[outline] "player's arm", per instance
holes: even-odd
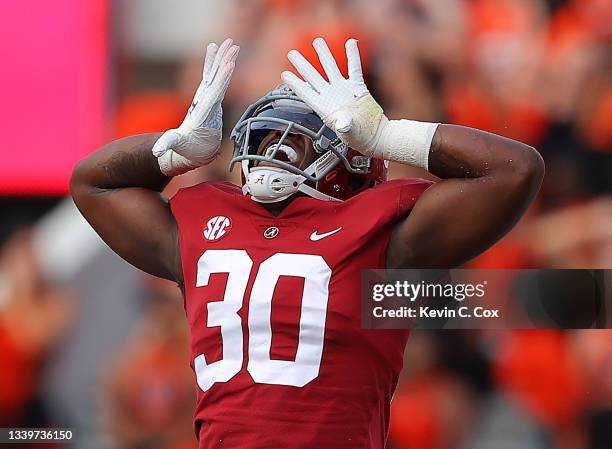
[[[296,50],[289,51],[288,58],[304,80],[289,72],[283,72],[282,78],[305,102],[311,106],[348,146],[367,156],[409,164],[427,169],[444,180],[432,187],[423,194],[410,214],[398,227],[393,235],[388,250],[387,267],[452,267],[467,261],[491,245],[514,225],[534,198],[542,179],[544,169],[542,159],[533,148],[512,140],[465,127],[418,122],[409,120],[389,120],[378,103],[371,96],[364,82],[357,42],[350,38],[346,43],[348,79],[344,78],[324,40],[318,37],[313,44],[327,76],[327,80]]]
[[[71,179],[71,192],[75,203],[83,215],[105,242],[119,255],[133,265],[153,275],[177,281],[181,280],[181,274],[177,243],[177,227],[167,202],[160,193],[170,179],[161,172],[157,159],[152,152],[152,148],[162,134],[144,134],[129,137],[115,141],[101,148],[76,166]]]
[[[429,150],[428,170],[442,179],[423,193],[408,216],[399,223],[392,236],[387,250],[387,268],[448,268],[458,266],[481,253],[510,230],[523,214],[536,195],[544,174],[544,165],[541,157],[533,148],[519,142],[475,129],[450,125],[438,125]]]
[[[133,265],[153,275],[182,282],[182,276],[178,246],[177,225],[166,200],[162,197],[161,192],[172,176],[178,175],[211,162],[217,154],[220,147],[222,122],[221,102],[229,84],[239,49],[228,39],[218,48],[214,43],[208,46],[204,65],[203,78],[186,117],[181,125],[162,134],[144,134],[117,140],[103,147],[77,165],[71,179],[71,193],[78,208],[103,240],[119,255]]]

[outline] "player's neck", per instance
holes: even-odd
[[[272,215],[276,216],[280,214],[292,201],[302,195],[298,193],[293,195],[285,200],[279,202],[269,203],[260,203],[263,207],[267,209]]]

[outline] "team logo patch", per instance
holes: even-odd
[[[269,227],[263,232],[263,236],[267,239],[271,239],[276,238],[279,234],[280,231],[278,227],[271,226],[273,227]]]
[[[203,233],[206,240],[210,241],[214,241],[218,240],[226,235],[231,229],[231,221],[228,217],[222,216],[215,216],[210,219],[206,224],[206,228]]]

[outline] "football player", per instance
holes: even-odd
[[[224,182],[206,182],[179,191],[168,203],[160,193],[171,177],[212,162],[221,147],[222,103],[239,49],[229,40],[208,46],[202,81],[184,121],[176,130],[128,137],[108,144],[77,165],[71,180],[72,195],[79,209],[108,245],[127,261],[146,272],[177,282],[184,294],[186,315],[191,331],[191,362],[197,382],[195,426],[200,448],[384,448],[387,431],[390,403],[401,368],[407,330],[360,330],[360,271],[369,268],[456,267],[485,250],[514,225],[534,198],[543,177],[543,161],[533,148],[503,137],[460,126],[388,119],[365,85],[356,40],[347,41],[348,78],[343,77],[324,40],[316,39],[313,44],[326,73],[320,74],[297,50],[287,56],[301,77],[287,71],[281,75],[284,83],[248,108],[232,131],[235,147],[232,164],[239,164],[243,173],[243,188]],[[417,179],[386,180],[386,160],[425,168],[442,180],[436,183]]]

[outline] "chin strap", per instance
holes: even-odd
[[[250,194],[253,200],[264,203],[269,203],[282,201],[298,191],[299,185],[306,179],[302,176],[296,175],[282,169],[274,167],[255,167],[250,169],[246,177],[246,181],[243,187],[243,193]]]
[[[254,201],[265,203],[271,203],[283,201],[299,191],[316,199],[327,201],[341,201],[336,198],[322,193],[305,183],[306,177],[291,173],[287,170],[276,167],[256,167],[249,169],[248,165],[248,161],[244,160],[242,164],[243,171],[246,179],[242,189],[244,194],[249,194]],[[314,163],[304,171],[308,174],[315,172],[315,165]]]
[[[325,201],[334,201],[341,202],[342,200],[336,198],[325,194],[306,184],[302,183],[298,188],[299,191],[313,198]]]

